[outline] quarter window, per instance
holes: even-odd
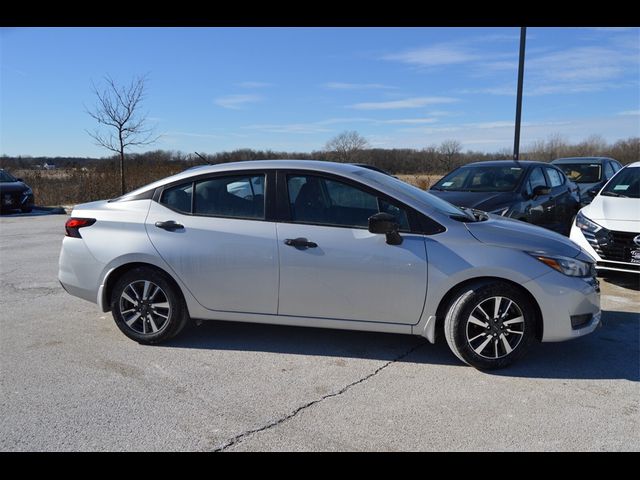
[[[204,215],[259,219],[264,219],[265,201],[264,190],[265,179],[264,175],[254,175],[252,176],[238,176],[218,177],[196,182],[195,187],[195,193],[194,214],[199,215]]]
[[[345,183],[315,176],[288,176],[287,181],[291,217],[294,222],[353,227],[367,228],[369,217],[379,212],[385,212],[394,215],[404,231],[410,230],[406,211],[372,194]]]
[[[179,185],[164,190],[160,199],[160,203],[174,210],[184,213],[190,213],[192,200],[193,182]]]

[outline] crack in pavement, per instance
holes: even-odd
[[[407,351],[395,358],[385,363],[369,374],[347,385],[338,391],[323,396],[317,399],[300,406],[290,413],[282,417],[272,421],[261,427],[245,431],[237,435],[214,449],[213,452],[221,452],[243,441],[246,437],[275,427],[295,417],[302,411],[330,398],[340,396],[351,388],[364,382],[375,376],[383,370],[392,364],[402,360],[422,346],[426,345],[427,341],[422,341]]]

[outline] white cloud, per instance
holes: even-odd
[[[357,90],[380,89],[397,89],[398,87],[375,83],[356,83],[334,82],[329,82],[322,85],[326,88],[336,90]]]
[[[386,124],[430,124],[435,123],[439,120],[429,117],[431,118],[416,118],[396,119],[384,120],[379,123]]]
[[[462,46],[447,44],[439,44],[431,46],[418,48],[407,50],[403,52],[384,55],[382,59],[387,60],[396,61],[422,67],[432,67],[464,63],[472,61],[478,60],[478,56]]]
[[[401,100],[386,101],[378,102],[368,102],[358,103],[348,106],[351,108],[361,110],[378,110],[401,109],[419,108],[427,105],[451,103],[459,101],[458,99],[449,97],[414,97]]]
[[[628,110],[626,111],[622,111],[617,114],[617,115],[624,116],[640,116],[640,110]]]
[[[249,104],[258,102],[263,100],[262,96],[251,94],[236,94],[232,95],[228,95],[216,98],[214,102],[218,106],[229,109],[236,109],[234,110],[242,109]]]
[[[215,139],[224,138],[220,135],[204,133],[186,132],[176,131],[178,132],[168,132],[164,135],[172,137],[177,136],[183,137],[206,138]]]
[[[237,85],[242,88],[254,89],[257,88],[264,88],[273,86],[273,84],[264,82],[249,81],[245,81],[238,84]]]
[[[303,134],[307,135],[311,134],[332,132],[331,130],[322,126],[317,123],[293,123],[291,124],[260,124],[248,125],[242,128],[250,130],[254,130],[267,133],[298,134]]]

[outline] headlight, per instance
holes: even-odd
[[[557,256],[551,256],[541,255],[534,252],[527,252],[535,258],[550,267],[568,276],[577,277],[586,277],[593,276],[595,272],[595,267],[593,263],[584,262],[571,257]]]
[[[582,214],[582,212],[578,212],[575,222],[577,227],[584,231],[595,233],[604,228],[592,221]]]
[[[489,213],[502,216],[505,216],[507,212],[508,212],[510,207],[508,206],[504,207],[502,207],[502,208],[491,211]]]

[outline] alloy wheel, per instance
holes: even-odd
[[[166,328],[169,323],[169,319],[171,315],[171,307],[166,293],[156,284],[148,280],[138,280],[128,284],[123,290],[119,300],[120,313],[125,324],[136,333],[145,335],[150,334],[156,334]]]
[[[466,338],[469,345],[477,355],[489,359],[496,359],[504,357],[512,353],[519,345],[524,335],[525,321],[521,308],[512,300],[506,297],[496,296],[482,300],[472,311],[467,321],[466,330]]]

